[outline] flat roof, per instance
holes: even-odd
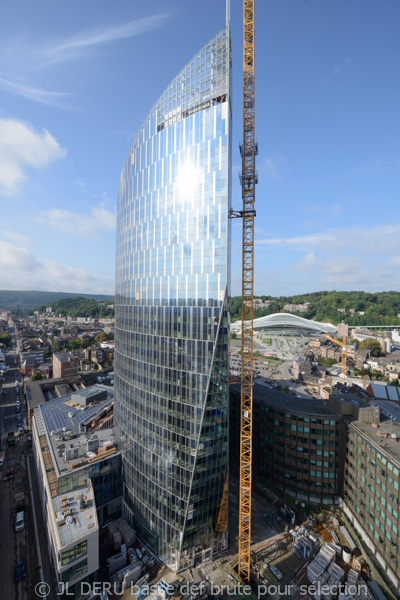
[[[86,484],[65,494],[59,495],[52,499],[52,504],[55,517],[61,546],[63,547],[77,541],[79,538],[84,537],[98,529],[98,525],[96,509],[93,490],[92,486]],[[88,500],[81,511],[81,498],[83,496]]]
[[[400,468],[400,425],[384,415],[383,415],[381,410],[381,421],[379,427],[374,427],[370,424],[362,423],[361,421],[352,419],[347,417],[352,425],[353,425],[381,450],[397,462]],[[396,435],[397,439],[393,442],[392,434]],[[388,435],[384,437],[386,433]]]
[[[42,388],[48,387],[59,390],[66,390],[64,394],[70,393],[73,385],[81,385],[77,382],[81,375],[77,374],[78,375],[59,378],[46,379],[35,381],[27,381],[24,385],[30,410],[35,408],[46,401],[45,391],[49,391]],[[72,381],[76,379],[76,384]]]
[[[55,355],[61,362],[66,361],[67,361],[72,358],[72,359],[77,358],[70,352],[57,352],[59,353],[54,353],[54,357]]]
[[[254,383],[253,390],[253,400],[258,403],[275,409],[289,412],[303,416],[328,417],[336,418],[341,416],[330,404],[329,401],[310,397],[304,397],[300,398],[289,393],[283,393],[279,390],[275,389],[271,386]],[[229,388],[236,393],[240,394],[240,384],[233,384]]]
[[[99,419],[108,414],[113,405],[113,388],[101,385],[96,385],[91,388],[91,395],[104,389],[107,393],[107,399],[87,406],[75,403],[72,397],[77,392],[72,392],[64,396],[41,404],[35,411],[35,417],[38,427],[40,423],[40,435],[46,435],[49,443],[57,477],[63,476],[72,470],[72,465],[82,462],[81,467],[87,467],[90,456],[88,456],[87,443],[90,438],[97,437],[99,441],[99,446],[108,441],[115,447],[117,446],[113,428],[107,428],[99,430],[92,430],[81,433],[77,427],[81,424],[89,424],[96,419]],[[74,459],[65,460],[64,452],[72,447],[76,448]],[[78,471],[80,467],[75,467],[73,471]],[[68,432],[73,433],[71,438]],[[116,453],[120,452],[116,448]]]
[[[103,391],[103,388],[99,388],[98,386],[94,385],[93,386],[79,390],[75,392],[74,391],[74,395],[78,395],[86,399],[96,395],[97,394],[102,391]]]
[[[72,465],[85,461],[80,467],[88,467],[88,457],[87,441],[93,437],[97,437],[99,441],[99,445],[102,446],[104,442],[110,441],[115,448],[116,440],[113,428],[108,429],[92,431],[88,433],[80,434],[69,440],[64,440],[58,435],[49,436],[50,444],[58,476],[62,476],[72,471]],[[72,447],[77,448],[75,458],[66,461],[64,457],[64,452]],[[73,471],[77,472],[80,468],[74,468]],[[101,454],[98,459],[101,460]]]

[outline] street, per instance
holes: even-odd
[[[2,370],[0,402],[1,436],[1,450],[4,454],[4,462],[0,469],[0,491],[1,495],[0,510],[0,550],[2,558],[0,562],[0,579],[2,583],[1,600],[25,600],[36,598],[34,591],[34,585],[39,581],[37,568],[38,564],[36,550],[31,508],[29,483],[26,464],[26,456],[30,451],[29,433],[18,434],[18,429],[16,405],[17,396],[15,381],[21,382],[21,375],[18,367],[17,352],[13,349],[9,349],[7,353],[6,362],[9,367],[7,374]],[[15,522],[17,503],[24,512],[24,527],[21,531],[15,532]],[[24,559],[24,575],[21,581],[16,582],[16,564],[19,559]],[[20,385],[19,396],[21,400],[21,419],[22,425],[26,417],[26,407]],[[14,442],[7,443],[7,435],[10,431],[16,434]]]

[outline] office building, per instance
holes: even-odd
[[[122,491],[121,460],[113,429],[113,391],[102,386],[92,386],[40,404],[33,410],[32,430],[34,457],[50,558],[61,591],[67,584],[70,597],[80,597],[80,581],[95,582],[99,565],[99,543],[100,527],[106,519],[120,509]]]
[[[130,148],[121,174],[118,199],[115,315],[115,419],[122,455],[124,479],[123,512],[158,557],[176,571],[208,560],[226,545],[226,536],[214,533],[228,468],[228,335],[229,228],[231,143],[230,71],[230,34],[227,26],[196,54],[169,85],[146,117]]]
[[[343,496],[342,507],[349,520],[360,534],[363,541],[398,592],[400,592],[400,544],[399,540],[400,524],[399,520],[400,502],[399,494],[400,484],[400,425],[392,419],[383,418],[379,424],[365,423],[355,418],[348,422]]]
[[[343,446],[343,427],[341,414],[329,403],[314,399],[306,399],[283,393],[275,388],[264,385],[255,384],[253,394],[253,479],[274,486],[289,496],[316,503],[339,504],[342,484]],[[230,390],[231,450],[232,460],[238,464],[238,446],[237,441],[240,430],[240,385],[233,385]]]

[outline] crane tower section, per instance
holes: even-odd
[[[243,580],[250,581],[251,510],[252,456],[252,419],[253,397],[253,303],[254,281],[254,247],[255,185],[257,181],[257,174],[255,168],[255,157],[258,151],[255,135],[255,91],[254,56],[254,0],[243,0],[243,143],[240,147],[242,159],[242,171],[240,175],[242,190],[242,201],[243,209],[240,215],[242,219],[242,295],[241,382],[241,422],[240,455],[239,525],[239,540],[238,573]]]

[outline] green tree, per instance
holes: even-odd
[[[365,339],[360,342],[359,347],[361,349],[367,349],[371,350],[371,352],[372,356],[379,357],[382,355],[382,350],[381,345],[378,340],[374,339]]]
[[[109,339],[107,334],[103,332],[102,332],[95,337],[95,341],[99,344],[100,344],[105,341]]]
[[[40,372],[36,372],[30,377],[30,381],[35,381],[44,379]]]
[[[68,349],[71,350],[80,348],[81,341],[74,339],[68,341]]]
[[[88,348],[91,344],[91,343],[89,338],[85,338],[81,341],[80,346],[81,347],[79,348],[84,349]]]
[[[11,337],[8,333],[4,333],[0,335],[0,344],[4,344],[8,348],[11,342]]]
[[[54,340],[52,344],[52,348],[53,352],[60,352],[61,350],[61,345],[59,341],[58,340]]]

